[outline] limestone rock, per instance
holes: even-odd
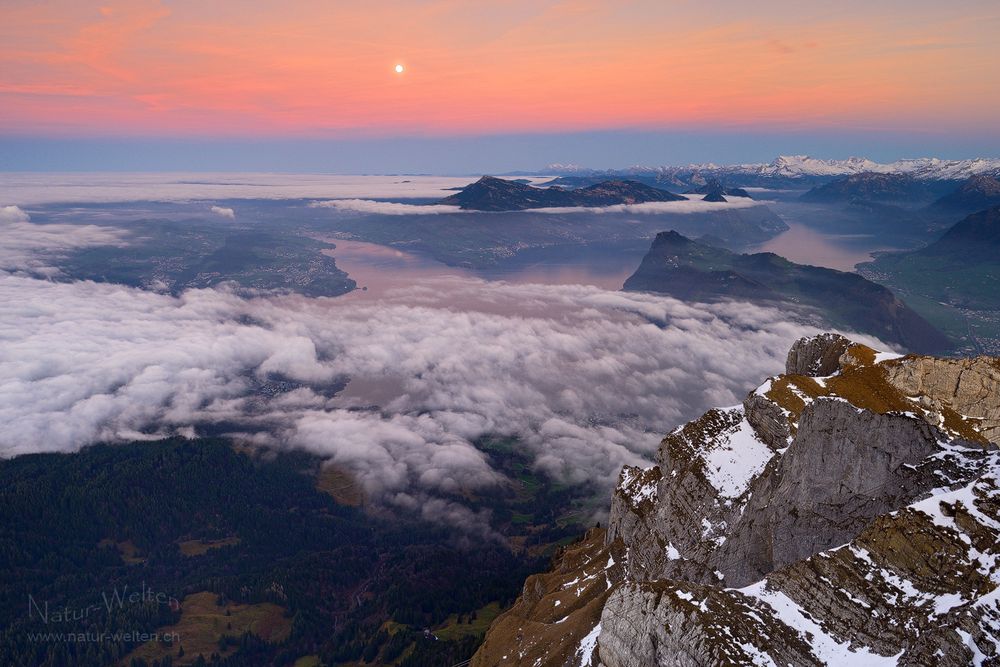
[[[1000,665],[1000,409],[1000,360],[986,357],[959,360],[880,353],[831,333],[798,341],[789,354],[787,374],[768,379],[735,408],[714,409],[665,436],[652,468],[625,467],[613,496],[609,526],[602,538],[595,532],[575,551],[568,549],[552,574],[530,578],[520,601],[492,627],[473,664],[582,665],[613,667],[736,664],[834,665],[877,662],[904,665]],[[555,597],[566,595],[568,583],[590,582],[562,621],[553,612]],[[569,640],[557,639],[564,626]]]
[[[839,359],[851,344],[848,339],[838,334],[825,333],[819,335],[800,339],[793,345],[787,356],[785,373],[812,376],[829,376],[839,369]]]
[[[743,405],[747,419],[763,442],[773,449],[777,450],[788,446],[791,435],[787,412],[779,405],[759,392],[753,392],[744,400]]]
[[[907,357],[885,365],[888,381],[908,397],[926,397],[960,415],[981,421],[981,431],[988,440],[1000,445],[1000,363],[996,358],[980,357],[969,359],[941,359],[930,357]]]

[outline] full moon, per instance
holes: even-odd
[[[395,65],[394,69],[396,73],[401,73],[404,71],[404,67],[402,64],[399,64]]]

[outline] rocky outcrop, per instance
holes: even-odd
[[[755,392],[750,395],[744,400],[743,405],[746,418],[758,437],[772,449],[778,449],[788,446],[791,435],[787,412],[776,403],[763,395]]]
[[[979,422],[979,431],[991,442],[1000,443],[1000,364],[995,357],[979,357],[971,359],[940,359],[929,357],[905,358],[896,363],[886,365],[887,380],[906,396],[925,400],[924,405],[937,415],[942,415],[946,409]]]
[[[819,335],[800,339],[792,346],[787,356],[785,373],[812,376],[830,376],[840,368],[840,358],[852,343],[842,335],[830,333],[825,333]]]
[[[569,614],[559,624],[578,622],[576,651],[540,654],[512,664],[634,666],[659,665],[772,664],[812,665],[864,663],[961,665],[1000,662],[1000,455],[997,449],[1000,360],[989,358],[950,360],[880,353],[839,336],[824,335],[798,341],[789,354],[787,374],[768,379],[739,406],[713,410],[667,435],[651,468],[625,467],[614,495],[603,548],[617,550],[612,574],[606,574],[599,617]],[[567,581],[593,575],[593,558],[578,572],[556,568]],[[486,642],[503,647],[492,627]],[[538,645],[523,635],[517,645]],[[561,587],[550,587],[545,595],[560,594]]]
[[[777,649],[769,656],[775,664],[822,665],[812,653],[806,640],[782,624],[766,606],[753,598],[731,590],[676,581],[660,581],[647,583],[625,582],[609,598],[602,615],[599,659],[607,667],[656,667],[664,665],[688,666],[760,664],[746,659],[766,654],[746,649],[761,637],[774,637]]]

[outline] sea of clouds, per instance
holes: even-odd
[[[0,271],[27,272],[37,276],[56,276],[59,272],[56,264],[59,257],[75,249],[98,245],[122,245],[128,233],[122,230],[104,226],[88,225],[53,224],[42,225],[31,223],[29,215],[18,206],[0,206]]]
[[[314,206],[371,214],[398,215],[463,213],[463,208],[440,204],[408,203],[404,200],[443,198],[477,179],[473,177],[428,176],[355,176],[312,174],[275,174],[243,173],[237,174],[145,173],[8,173],[0,183],[0,202],[18,202],[22,208],[63,203],[117,203],[141,201],[163,202],[214,201],[237,199],[316,199]],[[626,213],[630,214],[703,213],[732,208],[748,208],[768,203],[744,198],[733,198],[726,202],[704,202],[701,195],[693,195],[685,201],[653,202],[595,207],[557,207],[531,210],[535,212],[558,214],[577,213]],[[234,218],[232,208],[217,205],[210,208],[212,212],[222,217]],[[532,183],[538,186],[552,177],[529,177]],[[4,214],[0,207],[0,221]]]
[[[95,226],[33,224],[22,212],[3,209],[0,286],[0,456],[77,450],[89,443],[203,434],[223,423],[241,440],[269,447],[305,449],[352,471],[372,501],[485,532],[485,520],[456,501],[460,492],[487,490],[506,481],[473,442],[487,433],[516,436],[536,469],[567,483],[585,485],[604,498],[622,465],[649,462],[663,433],[711,406],[734,404],[765,377],[781,370],[789,344],[817,329],[781,310],[742,303],[689,304],[662,296],[610,291],[583,285],[512,284],[448,276],[369,298],[360,293],[336,298],[309,298],[299,295],[241,296],[225,289],[192,290],[176,297],[113,284],[44,279],[57,273],[58,253],[90,244],[124,243],[118,230]],[[349,377],[348,399],[332,390]],[[261,390],[276,378],[284,382],[280,391]],[[366,383],[379,390],[365,396]]]
[[[815,329],[786,319],[781,312],[746,304],[690,305],[672,299],[579,286],[521,285],[467,281],[448,293],[415,287],[374,302],[284,296],[249,299],[221,290],[192,290],[176,298],[115,285],[86,282],[61,283],[8,274],[0,276],[0,455],[45,451],[73,451],[89,443],[202,432],[208,424],[238,422],[244,439],[264,445],[304,448],[352,470],[372,498],[416,510],[429,498],[443,499],[460,490],[479,490],[503,482],[472,442],[484,434],[518,435],[538,469],[567,482],[607,489],[622,465],[648,462],[662,433],[709,406],[734,404],[761,379],[780,370],[789,343]],[[343,377],[387,380],[398,387],[377,411],[352,411],[326,389]],[[295,382],[298,388],[271,396],[255,391],[269,376]],[[450,308],[457,293],[495,305],[494,311]],[[538,310],[534,316],[518,309],[526,303]]]
[[[354,176],[319,174],[215,173],[43,173],[5,173],[0,182],[0,202],[15,203],[23,208],[54,203],[115,203],[139,201],[176,202],[240,199],[288,199],[357,198],[376,199],[387,198],[412,199],[444,197],[454,192],[450,189],[467,185],[477,179],[473,177],[425,176]],[[538,183],[552,178],[531,179]]]

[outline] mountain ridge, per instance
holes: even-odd
[[[868,172],[908,174],[919,180],[961,180],[980,174],[1000,175],[1000,158],[943,159],[930,157],[902,159],[887,163],[880,163],[863,157],[853,157],[841,160],[816,158],[806,155],[783,155],[767,163],[746,163],[726,165],[711,163],[680,165],[646,166],[639,165],[615,170],[601,170],[558,163],[550,164],[539,173],[543,175],[630,174],[664,175],[663,176],[698,173],[707,174],[756,176],[792,178],[819,177],[833,177]]]
[[[456,205],[463,209],[495,212],[564,207],[596,207],[612,205],[654,202],[685,201],[686,198],[636,181],[616,179],[603,181],[575,189],[569,190],[558,187],[541,188],[522,183],[490,176],[484,176],[460,191],[441,200],[441,204]]]
[[[1000,179],[996,175],[981,174],[972,176],[962,183],[955,191],[940,198],[931,205],[931,210],[958,210],[972,212],[985,209],[1000,204]]]
[[[790,350],[784,374],[767,379],[738,406],[714,409],[665,436],[651,468],[624,467],[613,497],[608,529],[591,529],[579,543],[566,548],[548,573],[529,578],[517,603],[495,621],[470,665],[630,667],[636,665],[765,664],[826,665],[854,664],[947,665],[982,664],[1000,654],[1000,358],[949,359],[881,353],[833,333],[801,339]]]
[[[726,298],[768,303],[789,302],[815,309],[834,325],[864,332],[917,351],[941,351],[949,348],[951,344],[947,338],[896,297],[890,290],[859,275],[827,268],[796,264],[773,253],[740,254],[694,241],[674,231],[659,233],[636,271],[625,282],[623,288],[628,291],[649,291],[667,294],[683,300],[712,300]]]

